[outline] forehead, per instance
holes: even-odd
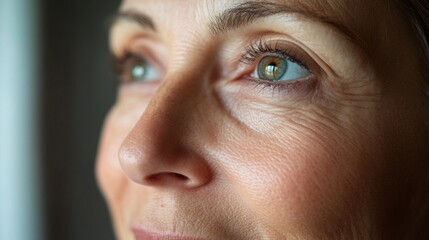
[[[368,0],[124,0],[121,5],[121,9],[137,8],[142,11],[150,15],[158,16],[165,19],[167,13],[172,18],[179,16],[200,17],[204,18],[210,17],[232,7],[245,3],[254,3],[265,4],[274,3],[284,5],[292,8],[314,13],[316,15],[344,22],[353,25],[356,21],[361,22],[369,22],[380,17],[387,9],[391,9],[391,1],[377,0],[378,1]]]
[[[385,25],[390,21],[385,18],[394,15],[392,12],[395,8],[391,6],[393,1],[377,0],[378,1],[369,0],[252,0],[254,1],[246,0],[123,0],[121,7],[121,11],[136,11],[147,15],[153,22],[155,26],[159,26],[160,31],[169,32],[187,30],[196,31],[195,27],[202,28],[209,27],[210,21],[223,12],[233,8],[242,4],[257,4],[261,6],[272,3],[284,6],[296,12],[303,12],[338,26],[343,26],[348,31],[359,37],[364,43],[378,38],[374,36],[382,30],[385,32]],[[186,30],[183,26],[188,26]]]

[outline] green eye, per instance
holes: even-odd
[[[147,67],[146,63],[142,62],[137,62],[139,63],[136,63],[132,66],[130,74],[131,79],[138,80],[143,80],[146,75],[147,71]]]
[[[258,74],[261,79],[274,81],[278,81],[285,73],[287,69],[287,64],[286,60],[279,57],[273,56],[269,56],[265,57],[259,62],[258,67]]]
[[[259,78],[263,80],[274,81],[283,81],[294,80],[308,76],[311,73],[304,67],[297,63],[291,61],[285,58],[277,56],[266,56],[261,59],[258,64],[255,75]]]
[[[159,75],[157,71],[153,66],[148,63],[144,61],[137,61],[131,65],[129,72],[129,76],[131,80],[136,81],[147,81],[159,79]]]

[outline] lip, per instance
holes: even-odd
[[[132,228],[135,238],[135,240],[203,240],[205,239],[180,235],[169,233],[160,233],[143,229],[137,228]]]

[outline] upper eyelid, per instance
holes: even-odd
[[[260,57],[267,53],[275,54],[281,57],[285,57],[289,60],[298,64],[306,69],[312,73],[317,72],[318,68],[311,57],[304,54],[304,50],[298,49],[299,48],[290,43],[286,44],[281,42],[281,40],[273,40],[271,41],[262,37],[261,37],[256,41],[251,42],[250,46],[246,47],[246,51],[241,55],[240,61],[246,64],[250,64]]]
[[[123,55],[124,51],[128,49],[131,50],[136,50],[136,44],[137,46],[141,45],[150,50],[151,48],[159,50],[158,46],[163,43],[154,31],[147,31],[147,28],[143,28],[138,22],[134,21],[130,21],[126,19],[121,20],[117,20],[111,25],[109,33],[109,47],[112,54],[119,56]],[[144,44],[140,43],[144,41]]]
[[[349,41],[361,48],[366,50],[366,46],[361,38],[339,19],[326,15],[324,11],[313,9],[303,4],[287,3],[278,3],[267,1],[246,1],[238,5],[228,9],[214,17],[212,21],[209,25],[210,30],[212,35],[218,35],[251,24],[256,21],[263,20],[275,16],[295,16],[306,21],[311,21],[320,23],[328,27],[341,35]]]
[[[145,61],[147,60],[143,58],[138,56],[132,52],[130,51],[126,51],[120,56],[113,54],[111,56],[113,68],[117,74],[122,73],[124,69],[123,69],[126,63],[132,59]]]

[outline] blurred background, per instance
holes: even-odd
[[[108,31],[110,21],[120,3],[120,0],[0,0],[0,240],[23,240],[114,239],[107,207],[96,185],[94,173],[94,166],[99,135],[104,117],[115,99],[117,81],[111,67],[108,46]]]

